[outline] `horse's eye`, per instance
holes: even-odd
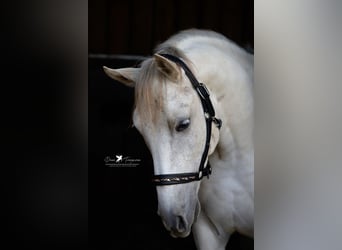
[[[188,128],[190,124],[190,119],[187,119],[180,121],[177,125],[175,129],[176,129],[177,132],[180,132]]]

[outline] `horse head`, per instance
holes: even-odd
[[[197,172],[200,164],[206,141],[206,123],[200,99],[182,68],[174,62],[156,53],[152,58],[146,59],[139,68],[112,69],[104,67],[106,74],[112,78],[130,87],[135,87],[135,105],[133,113],[133,121],[134,125],[143,137],[153,157],[154,169],[154,174],[159,175]],[[158,213],[162,219],[164,225],[173,237],[185,237],[190,234],[192,225],[196,219],[200,209],[198,194],[200,186],[200,180],[181,184],[157,186],[158,206]],[[218,142],[218,130],[214,129],[211,133],[211,140],[208,155],[212,153]]]

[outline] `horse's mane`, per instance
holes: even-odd
[[[166,81],[165,75],[160,72],[157,67],[155,60],[152,57],[145,60],[141,63],[140,69],[140,73],[136,82],[135,89],[135,107],[144,120],[146,120],[154,122],[159,112],[163,107],[163,94],[164,88]],[[188,61],[188,60],[184,53],[175,47],[168,45],[167,42],[161,44],[156,48],[155,53],[162,54],[162,53],[169,54],[176,56],[183,59],[184,61]]]

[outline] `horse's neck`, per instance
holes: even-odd
[[[211,97],[213,100],[218,118],[223,119],[223,126],[227,126],[227,134],[231,134],[234,138],[235,142],[240,149],[250,147],[252,142],[253,112],[253,100],[252,89],[250,80],[251,76],[250,76],[240,68],[240,72],[229,66],[221,66],[217,65],[210,68],[210,67],[198,72],[201,76],[201,80],[207,85],[211,92]],[[208,73],[205,75],[201,73],[201,72]],[[224,134],[223,137],[227,137]]]
[[[240,164],[241,160],[249,165],[252,164],[253,144],[253,138],[252,134],[253,126],[253,115],[252,72],[253,66],[248,55],[245,55],[239,51],[243,57],[238,60],[229,54],[215,48],[211,49],[210,46],[207,51],[201,54],[193,52],[190,59],[195,62],[195,67],[196,73],[200,81],[204,82],[210,90],[213,101],[216,111],[217,117],[223,119],[223,126],[220,132],[220,139],[212,158],[227,162],[231,165]]]
[[[217,117],[222,119],[223,125],[220,131],[219,141],[214,153],[219,160],[224,162],[233,167],[238,167],[242,165],[249,168],[253,167],[253,108],[252,104],[253,100],[249,93],[243,93],[232,95],[231,89],[226,91],[230,97],[221,97],[221,99],[217,97],[219,92],[213,93],[212,95],[217,101],[216,105]],[[231,100],[235,97],[241,94],[241,100]]]

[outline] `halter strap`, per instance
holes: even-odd
[[[182,68],[198,94],[200,98],[202,105],[206,122],[206,140],[204,150],[202,155],[198,172],[186,173],[168,174],[154,175],[152,180],[155,185],[168,185],[181,184],[201,180],[205,176],[209,177],[212,171],[212,170],[209,164],[205,167],[205,162],[208,155],[209,148],[210,144],[211,134],[211,123],[214,122],[216,126],[220,129],[222,125],[222,120],[215,117],[215,111],[211,102],[210,97],[209,91],[203,83],[199,83],[198,81],[186,64],[185,65],[184,61],[177,57],[169,54],[159,54],[162,56],[174,62]]]

